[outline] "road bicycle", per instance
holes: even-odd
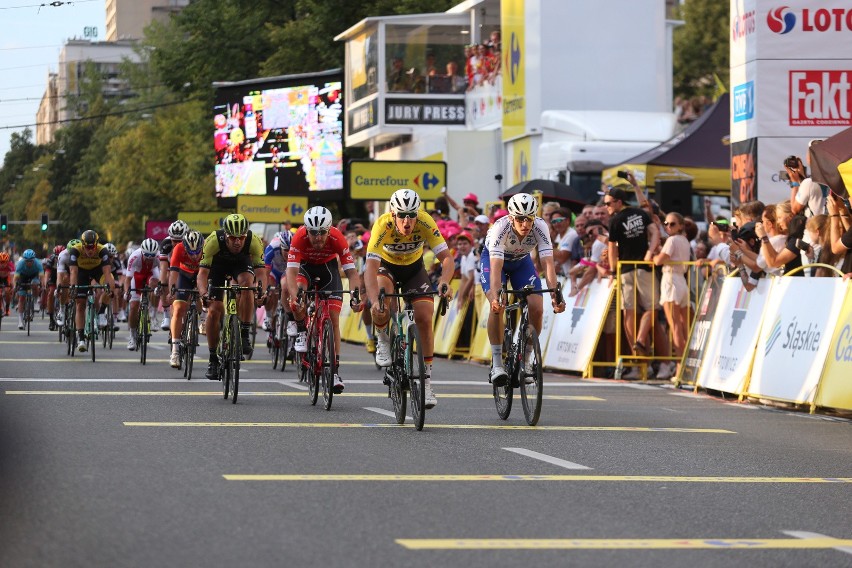
[[[76,305],[74,298],[69,296],[68,301],[61,308],[63,315],[63,321],[61,326],[59,326],[59,342],[66,342],[66,355],[75,356],[75,347],[76,325],[75,321]],[[72,288],[67,285],[59,285],[57,291],[64,290]]]
[[[269,337],[267,341],[272,360],[272,368],[276,369],[280,361],[280,372],[285,370],[288,358],[292,361],[292,354],[294,346],[294,340],[287,333],[287,326],[292,317],[288,312],[284,310],[283,302],[279,301],[278,306],[269,324]],[[267,293],[276,293],[278,288],[270,286]]]
[[[396,283],[396,293],[387,293],[381,287],[378,299],[380,312],[384,312],[384,301],[385,297],[396,298],[396,307],[392,306],[393,313],[389,323],[389,328],[391,355],[391,365],[386,369],[383,381],[388,387],[388,395],[392,401],[397,424],[404,424],[406,416],[407,397],[410,393],[412,419],[417,431],[422,430],[425,420],[425,365],[420,334],[414,318],[413,300],[418,297],[437,295],[438,291],[400,293],[400,284]],[[446,298],[442,298],[438,308],[441,315],[445,314],[447,306]],[[400,310],[399,299],[403,299],[404,308]]]
[[[259,288],[255,286],[240,286],[231,284],[230,276],[226,276],[224,286],[211,286],[209,291],[223,291],[223,300],[225,311],[220,331],[216,354],[219,362],[219,378],[223,383],[223,391],[224,399],[231,398],[232,403],[236,404],[238,395],[240,366],[243,355],[241,332],[241,321],[238,315],[238,299],[240,294],[245,291],[259,292]]]
[[[561,284],[552,289],[535,290],[530,284],[518,290],[507,290],[504,285],[500,292],[501,303],[504,303],[509,294],[515,296],[516,302],[506,306],[503,346],[503,365],[510,379],[503,385],[493,385],[493,395],[498,414],[501,419],[506,420],[511,412],[514,388],[519,388],[526,421],[531,426],[536,425],[540,417],[543,392],[543,363],[538,335],[534,327],[529,321],[528,295],[549,292],[555,293],[558,303],[563,303]]]
[[[18,283],[17,288],[25,293],[24,304],[24,310],[22,316],[27,335],[29,336],[31,332],[31,324],[34,318],[35,312],[35,299],[32,290],[33,284],[28,282],[29,283]]]
[[[191,380],[195,354],[198,346],[198,331],[199,311],[198,304],[199,292],[195,289],[180,289],[172,288],[173,293],[185,294],[188,305],[187,311],[184,315],[183,326],[178,346],[179,360],[178,369],[183,369],[184,376],[187,380]]]
[[[98,309],[96,301],[96,291],[109,289],[109,285],[79,285],[72,288],[72,301],[76,297],[75,288],[77,292],[82,291],[86,293],[85,321],[83,330],[86,342],[90,351],[91,360],[95,363],[96,357],[96,344],[100,338],[99,334],[98,319]],[[73,335],[71,340],[73,344]]]
[[[140,301],[139,318],[135,330],[132,330],[136,340],[136,350],[140,352],[140,361],[142,365],[146,365],[148,347],[152,332],[152,320],[150,312],[150,294],[153,293],[159,297],[160,285],[153,287],[146,287],[136,290],[140,295]]]
[[[107,324],[103,331],[102,344],[104,348],[112,349],[116,333],[117,327],[115,323],[112,297],[106,300],[106,309],[104,313]]]
[[[338,372],[337,356],[335,347],[334,332],[330,314],[330,296],[334,295],[351,294],[350,303],[353,307],[360,303],[358,290],[345,290],[331,291],[318,289],[320,279],[316,278],[313,281],[314,287],[309,290],[299,289],[296,301],[307,306],[307,332],[308,342],[307,351],[301,354],[299,371],[301,380],[307,382],[309,388],[308,392],[312,406],[316,404],[320,389],[322,392],[325,410],[331,409],[334,392],[334,377]]]

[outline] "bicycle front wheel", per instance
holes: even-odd
[[[140,352],[140,360],[142,365],[146,365],[148,344],[150,325],[150,321],[148,311],[144,306],[141,310],[138,328],[138,336],[137,340]]]
[[[411,401],[410,405],[412,417],[416,430],[422,430],[425,419],[425,367],[422,346],[418,329],[415,323],[408,326],[405,353],[405,372],[408,382]]]
[[[406,416],[407,399],[405,369],[400,367],[399,363],[402,346],[402,336],[398,334],[396,325],[392,323],[392,329],[390,341],[391,345],[391,366],[386,370],[390,378],[390,395],[393,404],[395,417],[397,424],[404,424]]]
[[[189,316],[186,320],[184,330],[183,354],[184,362],[184,375],[188,381],[191,378],[196,348],[196,344],[198,340],[198,313],[195,308],[190,308]]]
[[[325,409],[329,410],[332,406],[334,375],[336,371],[335,364],[335,354],[334,337],[331,320],[327,319],[323,326],[321,364],[322,362],[321,375],[321,386]]]
[[[230,390],[232,404],[236,404],[238,395],[239,383],[240,363],[242,352],[242,346],[240,326],[240,321],[237,316],[232,315],[229,322],[231,339],[231,347],[229,357],[229,368],[231,373]]]
[[[527,325],[524,343],[526,349],[521,361],[519,370],[521,398],[526,420],[530,426],[536,425],[540,417],[543,392],[543,379],[541,351],[537,333],[532,325]]]
[[[96,361],[96,343],[98,338],[97,333],[97,310],[94,303],[89,305],[87,323],[87,341],[89,345],[92,363]]]

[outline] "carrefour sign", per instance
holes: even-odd
[[[308,205],[308,199],[303,197],[257,196],[239,195],[237,199],[237,212],[243,214],[250,223],[282,223],[286,221],[299,224],[303,222],[303,217]]]
[[[357,199],[388,200],[394,191],[403,188],[414,189],[423,200],[433,200],[441,194],[441,189],[447,185],[447,164],[442,161],[394,161],[354,160],[349,163],[349,176],[351,197]]]

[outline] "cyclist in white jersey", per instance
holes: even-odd
[[[496,386],[504,386],[509,377],[502,364],[503,321],[504,301],[498,294],[502,285],[508,278],[514,290],[518,290],[531,283],[536,290],[542,290],[541,282],[530,256],[530,251],[537,249],[539,257],[544,266],[547,287],[552,289],[558,286],[548,225],[542,218],[535,216],[538,206],[537,201],[530,194],[518,193],[510,199],[508,205],[509,215],[496,221],[488,231],[481,257],[482,270],[480,284],[491,306],[487,327],[488,335],[492,350],[492,368],[488,379]],[[543,302],[540,294],[528,296],[530,321],[538,333],[541,332],[543,317]],[[555,314],[564,311],[565,303],[557,303],[556,295],[551,293],[552,304]]]

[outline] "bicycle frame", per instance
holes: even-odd
[[[250,290],[255,292],[259,289],[255,286],[232,286],[230,277],[226,277],[223,286],[210,286],[210,291],[223,291],[223,302],[224,306],[223,323],[220,327],[219,340],[217,346],[217,354],[220,365],[220,376],[223,376],[223,394],[225,399],[231,397],[232,403],[236,404],[238,394],[240,365],[242,357],[242,347],[240,327],[241,322],[238,311],[238,297],[240,293]]]

